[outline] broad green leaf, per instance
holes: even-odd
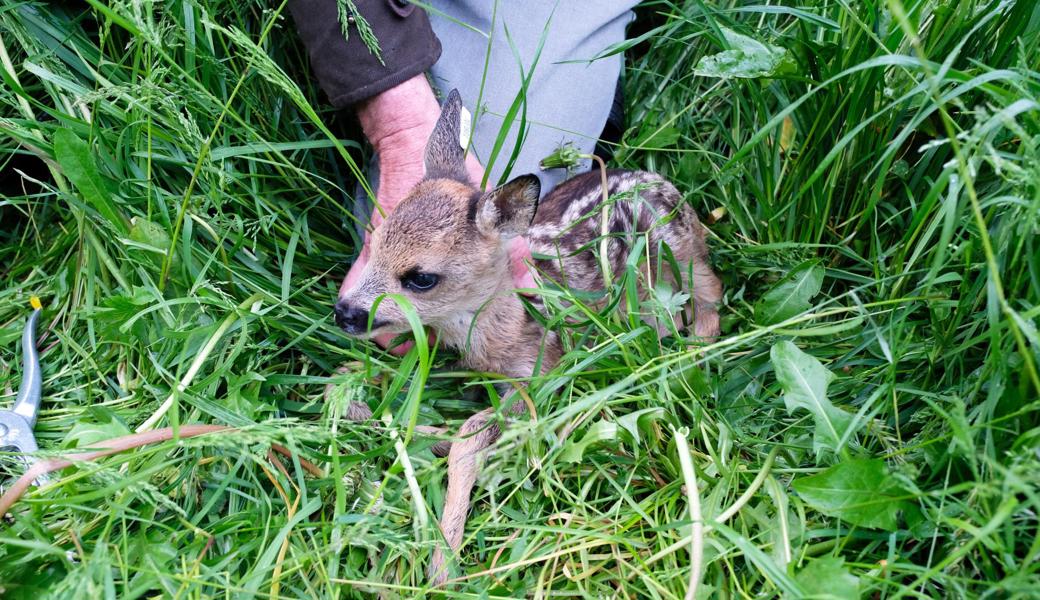
[[[637,452],[640,441],[640,431],[648,429],[653,421],[661,419],[665,415],[663,407],[652,407],[639,410],[618,418],[617,423],[620,427],[630,435]]]
[[[169,247],[169,236],[165,228],[158,224],[140,217],[133,217],[131,220],[131,226],[129,230],[129,235],[130,239],[143,245],[152,247],[164,254]]]
[[[54,133],[53,140],[55,158],[65,175],[73,184],[86,202],[95,208],[98,213],[122,234],[127,236],[128,230],[126,221],[113,201],[106,181],[100,173],[88,144],[68,129],[59,129]]]
[[[707,375],[699,366],[691,363],[685,363],[671,368],[667,374],[669,389],[674,393],[678,393],[687,394],[689,390],[701,396],[710,396],[712,393],[712,388]]]
[[[70,448],[86,448],[102,442],[127,435],[131,433],[126,424],[110,409],[100,406],[92,406],[66,434],[63,440],[63,446]]]
[[[849,431],[854,422],[854,415],[833,405],[826,395],[828,385],[834,379],[834,375],[815,358],[803,352],[789,341],[782,341],[773,346],[770,353],[771,361],[784,394],[784,402],[789,413],[801,408],[810,411],[815,422],[813,449],[818,455],[822,448],[837,453],[844,437],[851,432]]]
[[[243,374],[229,374],[227,378],[227,387],[226,398],[224,403],[226,408],[250,421],[255,421],[261,413],[273,413],[277,408],[270,402],[268,397],[261,397],[261,386],[267,380],[260,374],[250,371]]]
[[[695,75],[722,78],[750,78],[771,77],[780,74],[794,71],[796,65],[786,49],[768,44],[738,33],[725,27],[720,28],[729,49],[713,55],[704,57],[699,60],[694,70]]]
[[[642,131],[638,137],[633,141],[628,144],[634,147],[647,148],[665,148],[673,146],[682,138],[682,132],[673,127],[663,127],[653,126]]]
[[[900,511],[908,510],[914,506],[906,499],[908,493],[888,470],[882,459],[853,459],[837,464],[818,474],[794,480],[792,486],[805,502],[823,514],[841,519],[854,525],[891,531],[897,529],[897,517]]]
[[[121,326],[141,312],[142,308],[156,301],[154,294],[149,290],[141,286],[134,286],[129,294],[116,295],[105,297],[94,307],[84,311],[85,316],[99,319],[117,327]]]
[[[659,281],[654,287],[653,293],[655,298],[668,314],[674,316],[684,309],[688,304],[690,297],[688,293],[673,290],[668,283]]]
[[[622,440],[633,443],[634,450],[637,454],[642,432],[649,431],[650,425],[653,421],[658,420],[664,416],[664,409],[660,407],[650,407],[626,415],[619,418],[614,422],[603,420],[597,422],[590,427],[580,441],[569,440],[560,456],[561,462],[580,462],[588,447],[599,442],[617,442]]]
[[[583,458],[585,450],[592,444],[605,441],[616,441],[618,434],[618,425],[612,422],[601,420],[591,426],[581,440],[577,442],[573,441],[569,441],[560,456],[560,462],[580,462]]]
[[[769,291],[764,294],[755,306],[755,321],[761,325],[772,325],[783,321],[811,308],[811,299],[820,292],[825,272],[817,260],[810,260],[799,265],[773,286]]]
[[[831,600],[856,600],[860,599],[859,588],[859,579],[851,573],[844,565],[844,559],[840,557],[827,556],[812,560],[795,575],[795,580],[802,588],[806,595],[798,599]]]
[[[132,250],[141,261],[150,263],[157,267],[161,266],[163,257],[169,249],[170,245],[169,235],[163,227],[151,221],[135,216],[130,219],[129,239],[135,243],[128,243],[128,250]]]

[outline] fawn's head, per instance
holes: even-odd
[[[496,294],[509,287],[510,275],[506,246],[509,239],[526,233],[536,211],[540,190],[539,179],[532,175],[521,176],[490,192],[481,192],[470,181],[464,165],[464,149],[460,144],[461,99],[454,89],[448,96],[426,148],[424,178],[372,234],[369,260],[355,284],[350,289],[341,289],[335,312],[337,324],[351,335],[366,336],[384,333],[401,333],[411,330],[404,313],[391,297],[373,305],[386,294],[400,294],[409,300],[423,323],[435,327],[469,318]]]

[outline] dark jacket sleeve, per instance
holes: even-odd
[[[342,108],[373,96],[427,70],[440,57],[441,45],[431,28],[426,13],[405,0],[354,0],[355,6],[369,24],[380,45],[382,63],[366,46],[355,23],[349,23],[349,34],[345,40],[338,17],[337,0],[290,0],[289,6],[301,38],[307,48],[313,72],[334,106]]]

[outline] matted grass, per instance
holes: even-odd
[[[724,334],[710,346],[659,338],[632,315],[573,312],[563,329],[569,353],[550,375],[529,382],[536,418],[510,426],[481,476],[451,597],[679,598],[742,598],[1034,598],[1040,588],[1040,377],[1040,246],[1040,7],[1030,0],[811,0],[795,4],[692,0],[646,4],[637,45],[627,45],[626,92],[629,126],[615,163],[657,171],[674,180],[701,214],[722,216],[710,229],[714,263],[725,284]],[[393,357],[343,336],[331,323],[331,303],[354,248],[348,204],[360,145],[341,133],[312,80],[283,4],[252,1],[29,3],[6,0],[0,7],[0,166],[0,402],[11,402],[20,375],[17,342],[32,293],[44,298],[44,410],[36,431],[45,452],[59,452],[127,433],[154,418],[157,424],[215,423],[245,430],[156,445],[64,471],[56,483],[27,495],[0,527],[0,587],[8,597],[276,597],[295,598],[422,597],[444,488],[444,464],[418,436],[394,445],[416,423],[455,425],[483,404],[490,377],[451,371],[447,353]],[[294,449],[328,473],[321,479],[267,457],[272,441]],[[339,418],[352,399],[386,409],[386,420],[360,425]],[[767,63],[766,73],[753,74],[718,53],[742,49]],[[679,299],[663,291],[645,310],[666,310]]]

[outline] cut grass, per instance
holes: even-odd
[[[1040,247],[1040,9],[1033,1],[934,0],[770,2],[651,2],[641,8],[644,37],[629,47],[625,82],[630,128],[616,153],[619,166],[654,170],[674,180],[702,215],[721,208],[726,215],[711,227],[713,260],[727,287],[723,337],[706,347],[659,339],[636,318],[595,314],[564,292],[547,291],[550,322],[563,331],[570,352],[552,373],[529,383],[536,417],[511,424],[483,472],[451,596],[684,598],[695,585],[698,597],[1030,598],[1040,589],[1040,411]],[[353,190],[358,144],[339,133],[312,80],[283,4],[199,2],[91,3],[91,10],[8,1],[0,7],[0,187],[0,390],[19,381],[17,342],[31,293],[45,298],[44,410],[36,431],[45,451],[56,452],[124,434],[147,422],[231,424],[245,431],[156,445],[64,471],[60,482],[24,497],[0,531],[0,585],[9,597],[265,596],[295,598],[422,597],[444,486],[444,465],[419,436],[397,443],[414,423],[454,425],[483,405],[487,377],[448,370],[444,352],[395,358],[342,336],[330,322],[332,299],[354,248],[344,190]],[[735,48],[729,30],[789,52],[789,66],[769,79],[696,75],[701,59]],[[294,449],[329,473],[321,480],[267,457],[272,441]],[[389,410],[387,420],[359,425],[340,419],[352,399]],[[804,388],[777,375],[783,360],[807,375]],[[662,310],[675,299],[663,293],[645,309]],[[631,270],[612,292],[624,295]]]

